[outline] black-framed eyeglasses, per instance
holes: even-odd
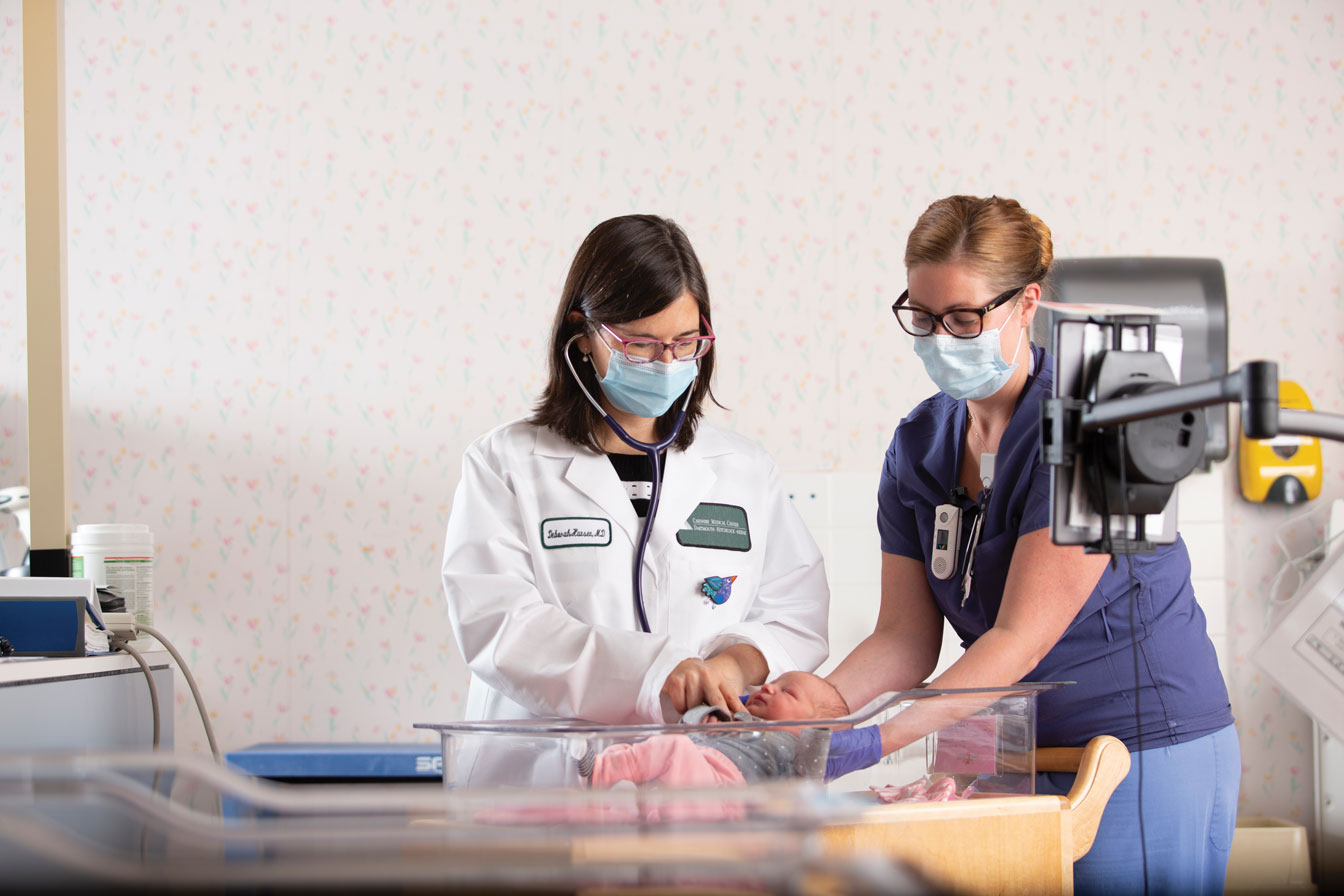
[[[986,314],[1009,301],[1025,289],[1025,285],[1004,292],[982,307],[976,308],[955,308],[939,314],[906,305],[909,295],[907,288],[892,305],[892,311],[902,329],[914,337],[930,336],[934,331],[935,326],[940,326],[951,336],[964,339],[976,338],[983,330],[983,319]]]

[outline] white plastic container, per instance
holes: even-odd
[[[108,589],[124,599],[127,613],[132,614],[136,623],[153,625],[153,576],[154,542],[152,533],[146,524],[81,524],[71,533],[72,576],[78,578],[86,577],[92,579],[95,587]]]

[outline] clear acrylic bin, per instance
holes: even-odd
[[[869,769],[839,778],[833,786],[847,790],[921,783],[924,790],[911,793],[911,798],[928,798],[929,785],[942,781],[940,792],[953,788],[957,797],[1034,793],[1035,707],[1037,693],[1060,685],[1047,683],[978,690],[917,690],[886,694],[849,716],[832,720],[730,722],[705,725],[606,725],[570,719],[536,719],[416,724],[441,736],[444,786],[455,790],[485,788],[714,788],[783,779],[823,780],[832,732],[845,728],[891,722],[911,743]]]
[[[146,751],[120,754],[0,753],[0,865],[13,892],[223,893],[550,892],[651,889],[667,892],[929,893],[894,857],[829,854],[822,839],[828,826],[859,822],[860,812],[816,788],[782,781],[726,795],[723,791],[548,790],[446,791],[438,785],[280,784],[254,779],[195,755]],[[235,805],[226,816],[217,810],[223,800]]]
[[[1032,795],[1035,791],[1035,742],[1036,698],[1039,692],[1059,684],[1025,685],[1023,690],[946,693],[933,702],[926,697],[899,700],[895,705],[874,713],[871,724],[883,724],[917,712],[933,719],[933,731],[882,758],[876,765],[837,779],[831,786],[842,790],[874,789],[887,801],[918,801],[947,798],[951,793],[964,798],[1003,795]]]

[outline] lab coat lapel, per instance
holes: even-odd
[[[621,529],[627,536],[629,544],[635,544],[640,530],[640,522],[635,514],[629,497],[606,456],[575,445],[547,428],[540,428],[534,451],[539,455],[556,458],[565,463],[564,476],[567,483],[594,502],[611,522],[614,529]]]
[[[686,527],[687,518],[712,489],[716,477],[711,465],[694,445],[688,452],[669,452],[660,503],[650,541],[650,556],[661,556],[676,544],[676,532]]]
[[[573,453],[565,477],[568,482],[601,507],[612,523],[614,528],[621,528],[626,534],[630,544],[636,543],[639,535],[640,522],[633,508],[630,497],[624,488],[610,461],[606,456],[583,450],[576,449]]]

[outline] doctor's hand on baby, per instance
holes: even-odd
[[[707,704],[724,710],[730,715],[744,708],[739,696],[747,687],[739,671],[734,666],[723,661],[703,660],[697,657],[690,657],[678,664],[666,680],[662,692],[670,701],[677,714],[681,714],[691,707],[701,704]]]
[[[702,704],[707,704],[724,710],[730,715],[744,709],[740,696],[748,687],[763,681],[768,667],[760,651],[744,642],[726,648],[708,659],[689,657],[677,665],[666,679],[661,692],[670,702],[677,715],[683,714],[692,707]]]

